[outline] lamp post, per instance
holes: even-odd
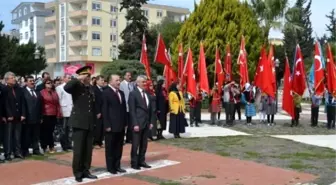
[[[280,63],[279,59],[276,59],[275,62],[276,69],[275,70],[276,85],[276,112],[278,112],[278,81],[277,77],[279,65]]]
[[[36,47],[34,54],[35,64],[34,62],[35,72],[34,70],[35,75],[35,79],[37,79],[36,64],[38,59],[39,60],[41,58],[41,54],[38,48]]]

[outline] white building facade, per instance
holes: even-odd
[[[22,44],[27,44],[30,40],[34,43],[36,43],[40,46],[44,46],[45,44],[44,40],[45,36],[45,17],[49,16],[53,13],[49,10],[44,9],[44,3],[36,2],[22,2],[11,12],[12,14],[12,24],[14,24],[18,26],[19,34],[19,43]]]

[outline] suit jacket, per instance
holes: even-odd
[[[0,119],[3,117],[4,113],[4,103],[5,99],[4,96],[6,91],[5,90],[6,86],[4,86],[4,85],[0,83]],[[1,123],[1,119],[0,121]]]
[[[123,132],[125,127],[127,126],[127,120],[126,103],[125,96],[123,92],[119,90],[119,93],[121,97],[121,103],[118,95],[110,86],[103,91],[102,96],[102,104],[103,118],[104,128],[111,128],[112,133],[113,132]]]
[[[21,116],[26,117],[26,114],[25,103],[22,88],[17,85],[17,84],[12,87],[6,86],[4,94],[4,107],[5,105],[4,110],[6,118],[13,117],[15,118],[13,119],[21,119]],[[13,92],[14,89],[14,93]]]
[[[150,95],[149,94],[145,92],[145,96],[147,96],[148,104],[147,106],[143,100],[142,95],[138,89],[139,88],[134,88],[134,90],[130,93],[128,102],[129,108],[130,119],[132,127],[137,126],[141,127],[139,128],[141,129],[148,128],[151,123],[155,122],[154,110],[153,105],[150,101],[151,101]]]
[[[73,105],[73,102],[71,94],[67,93],[64,89],[65,83],[62,84],[56,87],[56,91],[59,98],[59,101],[63,117],[70,117]]]
[[[102,110],[103,100],[102,96],[103,94],[102,90],[103,92],[105,88],[101,87],[102,91],[100,90],[98,86],[93,86],[92,89],[93,87],[93,91],[95,95],[95,108],[96,114],[102,114]],[[108,89],[107,87],[106,89]]]
[[[126,101],[128,102],[130,92],[132,92],[134,88],[134,84],[132,82],[128,82],[124,80],[123,80],[120,85],[120,90],[124,92]],[[129,112],[129,108],[127,103],[126,108],[127,106],[127,112]]]
[[[29,124],[39,124],[42,118],[42,108],[41,96],[39,92],[35,91],[36,97],[34,96],[32,96],[31,91],[27,91],[29,90],[25,87],[24,86],[23,92],[25,103],[26,114],[26,118],[25,122]]]
[[[95,101],[94,92],[93,92],[91,87],[90,86],[86,86],[77,79],[73,79],[67,83],[64,87],[64,90],[68,93],[72,95],[73,103],[73,107],[69,121],[72,127],[80,129],[89,130],[93,130],[94,126],[94,122],[96,117],[95,108]]]

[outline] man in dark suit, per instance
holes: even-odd
[[[4,104],[6,120],[5,129],[5,137],[4,142],[5,158],[10,161],[12,152],[14,153],[14,158],[23,158],[21,151],[21,137],[22,123],[25,119],[26,115],[25,108],[25,103],[23,93],[21,87],[16,83],[15,74],[11,72],[7,72],[5,75],[5,80],[7,85],[5,95],[5,104]]]
[[[95,102],[94,94],[90,86],[90,77],[92,68],[89,66],[85,66],[75,71],[78,75],[77,78],[71,80],[64,86],[64,90],[68,93],[72,95],[73,103],[73,107],[71,115],[69,121],[73,129],[73,161],[72,163],[73,173],[77,182],[82,182],[82,178],[97,179],[97,176],[92,175],[89,171],[91,164],[92,159],[93,139],[93,133],[94,123],[96,116],[94,108],[95,107],[94,100]]]
[[[34,155],[41,155],[39,147],[39,139],[40,125],[42,121],[42,104],[41,100],[40,93],[35,91],[35,86],[34,77],[32,76],[28,76],[25,80],[26,85],[27,86],[23,88],[23,94],[25,102],[26,116],[25,124],[23,124],[22,129],[22,152],[23,156],[28,156],[29,154],[29,148],[31,144],[32,146]]]
[[[45,83],[44,82],[48,79],[50,79],[50,74],[47,72],[43,72],[42,75],[42,83],[40,83],[40,84],[36,86],[36,91],[39,92],[45,88]]]
[[[96,83],[93,87],[93,89],[95,96],[95,104],[96,116],[94,132],[94,142],[93,144],[97,147],[102,148],[103,146],[103,136],[104,130],[103,126],[102,109],[102,93],[104,89],[104,83],[105,81],[103,76],[100,75],[96,77]]]
[[[4,85],[0,83],[0,144],[3,143],[4,134],[3,130],[4,126],[5,125],[1,123],[4,123],[6,120],[4,116],[3,118],[4,104],[4,97],[5,87]],[[4,163],[6,161],[1,158],[0,157],[0,163]],[[0,156],[1,157],[1,154]]]
[[[107,169],[110,173],[115,174],[118,172],[125,173],[126,171],[120,167],[120,163],[122,155],[124,138],[125,132],[125,128],[127,125],[127,117],[126,102],[124,93],[120,89],[120,77],[117,75],[111,75],[108,87],[104,91],[102,96],[103,108],[102,106],[103,115],[103,119],[105,134],[105,148],[106,163]]]
[[[147,148],[149,131],[153,126],[152,124],[155,118],[154,115],[154,110],[150,102],[150,97],[145,91],[147,77],[145,76],[138,76],[136,81],[137,87],[130,93],[128,102],[129,106],[130,119],[132,128],[132,138],[131,161],[131,168],[138,170],[142,167],[147,168],[151,168],[145,161],[145,156]]]

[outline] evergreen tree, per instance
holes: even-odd
[[[141,50],[141,46],[143,33],[145,33],[147,29],[148,23],[148,19],[143,15],[143,11],[141,9],[142,5],[147,3],[148,0],[123,0],[121,3],[121,11],[126,8],[127,12],[127,13],[125,17],[127,22],[127,24],[125,28],[121,34],[121,38],[123,39],[123,43],[119,46],[120,53],[119,54],[119,58],[128,60],[130,59],[134,59],[138,60],[140,58]]]
[[[248,68],[251,79],[253,79],[259,56],[260,50],[264,40],[262,30],[259,26],[257,18],[248,4],[235,0],[202,0],[194,12],[190,16],[183,25],[179,34],[173,43],[172,48],[174,50],[173,55],[173,62],[176,64],[178,52],[178,44],[182,43],[186,52],[189,47],[193,50],[194,63],[197,67],[200,41],[203,41],[206,54],[206,60],[208,67],[208,74],[211,80],[213,76],[216,44],[220,48],[222,57],[221,56],[222,61],[225,54],[225,49],[227,44],[230,44],[232,56],[233,70],[234,75],[237,75],[237,57],[239,52],[240,42],[243,34],[245,37],[246,48],[248,55]]]
[[[311,10],[310,11],[312,0],[306,1],[308,0],[297,0],[294,7],[290,8],[286,14],[286,22],[284,31],[283,29],[284,37],[284,44],[286,51],[288,57],[291,64],[292,64],[295,55],[294,55],[296,45],[299,44],[301,49],[304,60],[306,60],[305,65],[310,66],[312,62],[313,49],[314,44],[314,40],[312,36],[312,25],[310,20]]]
[[[329,25],[326,25],[327,29],[327,30],[330,34],[330,38],[328,40],[332,42],[336,42],[336,20],[335,9],[333,9],[328,16],[327,14],[326,16],[330,21]]]

